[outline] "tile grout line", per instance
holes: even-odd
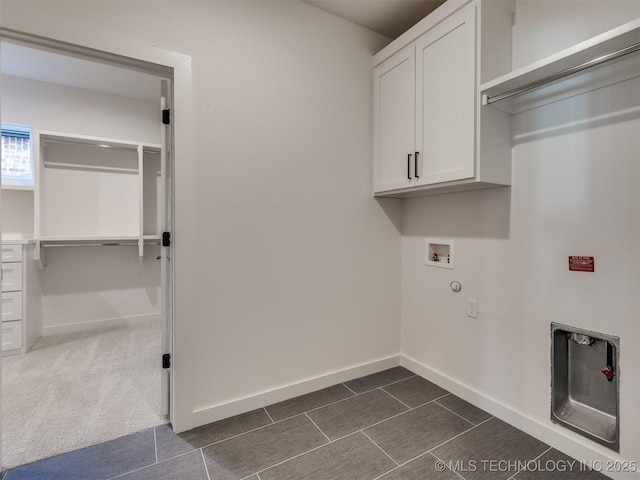
[[[450,471],[462,479],[465,480],[463,476],[461,475],[456,471],[447,466],[445,462],[434,454],[430,452],[427,452],[431,455],[438,461],[442,463],[446,468],[446,469]]]
[[[398,398],[389,392],[385,390],[382,388],[383,391],[399,402],[410,410],[414,409],[409,405],[403,402]]]
[[[312,423],[323,435],[327,440],[330,444],[331,442],[331,441],[327,435],[323,432],[313,419],[310,418],[308,414],[305,413],[305,415]]]
[[[211,479],[206,462],[206,460],[204,456],[204,453],[202,448],[200,448],[200,451],[203,462],[205,469],[205,471],[207,475],[207,479],[210,480],[212,480]]]
[[[360,396],[370,393],[376,390],[381,390],[388,394],[388,392],[383,388],[403,381],[418,376],[414,374],[410,376],[397,381],[374,388],[363,392],[357,393],[349,387],[343,382],[336,385],[342,385],[354,395],[342,399],[336,400],[320,406],[307,410],[301,412],[279,420],[273,422],[276,423],[292,418],[301,414],[307,414],[326,407]],[[438,399],[450,394],[449,392],[442,396],[436,398]],[[263,407],[265,410],[266,412],[266,407]],[[399,400],[394,397],[394,399]],[[409,409],[410,408],[405,404]]]
[[[308,413],[316,411],[326,407],[334,405],[347,400],[355,398],[359,396],[362,396],[364,394],[358,394],[354,393],[354,395],[341,399],[334,401],[318,407],[313,408],[309,410],[291,416],[286,418],[292,418],[299,415],[304,414],[308,414]],[[365,392],[368,393],[370,392]]]
[[[293,456],[281,461],[255,472],[256,476],[260,473],[288,462],[295,459],[303,456],[313,452],[322,448],[333,444],[340,440],[359,433],[360,432],[355,432],[340,438],[330,442],[324,443],[318,446]],[[244,480],[251,477],[254,473],[245,477],[240,480]]]
[[[336,404],[359,395],[354,395],[316,408],[287,417],[277,421],[273,421],[264,407],[263,408],[273,423],[268,424],[257,427],[228,437],[202,446],[201,449],[207,448],[247,434],[255,432],[273,425],[281,423],[296,417],[304,415],[308,418],[315,424],[311,418],[306,414],[330,405]],[[198,450],[195,448],[186,453]],[[171,458],[175,458],[184,454],[182,454]],[[325,433],[320,430],[324,434]]]
[[[436,449],[465,434],[492,420],[495,417],[492,417],[476,425],[474,425],[470,428],[462,432],[447,440],[427,451],[429,453],[433,452]]]
[[[411,409],[415,410],[424,406],[430,403],[437,402],[437,401],[450,395],[451,395],[451,393],[447,393],[447,394],[440,396],[428,401],[416,406],[417,407],[415,407]]]
[[[383,389],[386,387],[392,386],[393,385],[410,379],[418,376],[418,375],[411,373],[413,374],[409,376],[386,384],[381,385],[359,393],[356,393],[356,395],[360,395],[371,392],[378,389]]]
[[[434,403],[450,412],[469,423],[472,425],[476,425],[468,419],[459,414],[452,410],[441,404],[435,400],[434,399]]]
[[[271,416],[266,408],[267,407],[262,407],[262,408],[265,412],[267,416],[268,416],[272,423],[272,424],[275,423],[275,422]]]
[[[300,413],[284,419],[276,421],[270,424],[263,425],[234,435],[228,437],[202,446],[201,449],[207,448],[216,445],[241,436],[246,434],[255,432],[262,429],[269,427],[273,425],[278,424],[296,417],[299,416],[304,415],[304,413]],[[198,450],[195,448],[191,451]]]
[[[399,466],[398,462],[394,459],[383,449],[372,439],[363,431],[362,434],[370,441],[383,453],[397,465],[395,466]]]
[[[156,429],[154,426],[154,442],[155,458],[155,462],[157,465],[158,461],[158,457],[157,438]]]
[[[347,384],[343,382],[342,385],[346,388],[352,393],[353,393],[353,395],[357,396],[358,394],[346,385]]]
[[[401,412],[397,414],[380,421],[377,422],[366,426],[355,432],[349,433],[341,437],[335,439],[334,441],[337,441],[359,432],[364,433],[364,430],[371,428],[387,421],[395,418],[405,414],[411,412],[411,410],[406,410],[408,411]]]
[[[170,458],[164,459],[156,463],[154,463],[122,473],[112,477],[109,477],[105,480],[112,480],[123,477],[132,473],[140,471],[146,469],[155,465],[160,465],[174,459],[190,454],[194,452],[199,449],[194,449],[187,452],[182,453]]]
[[[530,461],[535,461],[539,459],[552,449],[553,448],[549,446],[546,450],[539,455]],[[507,480],[512,480],[523,470],[518,470]]]
[[[380,386],[379,390],[390,397],[391,399],[395,400],[408,409],[406,412],[410,411],[414,410],[413,409],[396,398],[381,387]]]
[[[366,392],[358,393],[353,392],[350,388],[349,390],[354,393],[354,395],[325,404],[290,416],[273,423],[283,422],[282,421],[304,414],[307,414],[345,401],[374,392],[376,390],[384,391],[383,392],[389,394],[381,386]]]
[[[427,451],[420,454],[415,457],[400,464],[387,472],[383,473],[380,475],[374,478],[373,480],[377,480],[402,467],[426,455],[427,455],[431,454]]]

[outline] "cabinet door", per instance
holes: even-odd
[[[475,174],[475,147],[476,69],[475,40],[476,6],[470,6],[454,15],[418,39],[416,47],[417,93],[416,104],[416,149],[420,152],[418,185],[430,184],[472,178]]]
[[[374,160],[373,164],[374,168],[373,176],[374,192],[386,191],[411,186],[415,175],[413,158],[415,142],[415,47],[411,45],[388,59],[374,69],[374,143],[373,150]]]

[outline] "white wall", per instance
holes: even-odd
[[[640,191],[640,78],[628,81],[513,116],[513,176],[510,188],[428,197],[406,200],[403,207],[402,284],[402,354],[463,387],[461,391],[488,407],[502,404],[515,421],[532,420],[558,434],[546,437],[572,455],[585,454],[580,445],[606,456],[611,452],[550,423],[550,322],[557,322],[620,336],[621,428],[621,457],[640,461],[639,340]],[[517,2],[514,32],[514,64],[516,68],[640,16],[640,2],[552,2]],[[455,239],[455,271],[423,266],[424,237],[435,236]],[[568,272],[569,255],[594,255],[596,273]],[[466,298],[478,299],[479,318],[475,320],[466,317]],[[462,292],[454,295],[448,287],[451,279],[462,282]]]
[[[160,81],[158,81],[158,103],[137,99],[102,93],[5,75],[2,84],[2,117],[5,122],[32,125],[34,129],[49,130],[57,132],[99,136],[117,139],[158,143],[160,134],[159,113]]]
[[[4,235],[8,235],[16,238],[23,237],[33,237],[34,231],[34,195],[33,190],[24,190],[2,189],[2,231]]]
[[[43,334],[53,334],[77,329],[96,328],[127,322],[159,318],[160,262],[155,260],[160,248],[145,249],[145,262],[139,265],[136,247],[78,247],[50,249],[46,250],[48,266],[43,273]],[[156,143],[160,142],[159,103],[139,100],[4,75],[2,83],[2,118],[9,122],[30,125],[35,129]],[[33,191],[20,191],[4,190],[2,206],[3,234],[33,235]]]
[[[91,328],[101,328],[127,324],[133,322],[160,319],[160,261],[155,259],[160,253],[160,247],[145,247],[144,263],[139,264],[137,247],[91,247],[51,248],[47,250],[47,265],[43,277],[43,334],[46,335]]]
[[[49,29],[59,20],[58,38],[67,38],[68,29],[109,31],[120,39],[130,37],[192,56],[195,150],[194,158],[176,158],[176,226],[175,233],[176,303],[176,336],[192,338],[188,352],[194,357],[192,410],[204,412],[198,419],[215,418],[217,405],[391,356],[399,353],[400,261],[399,202],[376,202],[371,195],[371,56],[389,40],[300,2],[112,2],[3,2],[3,22],[11,12],[27,12],[32,20],[46,18]],[[175,114],[176,126],[181,124],[178,104]]]

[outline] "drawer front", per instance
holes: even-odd
[[[22,261],[22,245],[2,245],[2,262],[17,262]]]
[[[22,348],[22,321],[18,320],[19,321],[2,322],[2,351],[16,350]]]
[[[2,292],[22,291],[22,263],[2,263]]]
[[[2,294],[2,321],[13,321],[22,319],[22,292],[7,292]]]

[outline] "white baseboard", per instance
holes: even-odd
[[[397,355],[323,375],[245,397],[194,411],[193,416],[193,426],[197,427],[226,418],[289,399],[338,384],[400,365],[401,358]]]
[[[614,470],[623,462],[629,463],[630,459],[626,459],[620,455],[606,449],[552,423],[545,424],[474,389],[450,378],[438,371],[430,368],[406,356],[401,355],[401,365],[406,368],[498,418],[577,460],[589,465],[605,467],[609,466]],[[640,472],[620,472],[604,471],[600,472],[613,479],[640,480]]]
[[[101,329],[129,327],[153,321],[159,321],[162,316],[158,313],[133,316],[105,319],[69,324],[49,326],[43,326],[42,331],[42,336],[48,336],[60,334],[64,334]]]

